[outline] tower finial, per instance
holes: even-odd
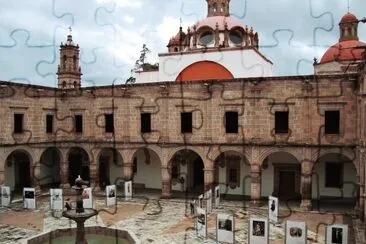
[[[69,29],[69,35],[73,34],[72,33],[72,29],[70,25],[68,29]]]
[[[349,13],[350,7],[350,0],[346,0],[348,1],[348,6],[347,4],[348,9],[348,13]]]

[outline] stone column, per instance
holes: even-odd
[[[261,168],[260,164],[252,164],[251,167],[251,204],[254,206],[258,206],[260,205],[261,193]]]
[[[304,211],[311,211],[312,209],[312,172],[313,164],[311,161],[305,160],[306,161],[302,162],[301,169],[301,194],[302,198],[300,206],[300,209]]]
[[[133,178],[133,163],[129,162],[124,162],[123,165],[123,180],[126,181],[131,181]]]
[[[164,199],[171,198],[171,176],[169,168],[167,166],[163,166],[161,167],[162,185],[162,191],[161,198],[166,198]]]
[[[92,187],[94,191],[96,191],[100,190],[99,185],[99,179],[98,168],[96,164],[91,164],[89,165],[90,173],[90,187]]]
[[[33,169],[32,171],[33,175],[31,175],[32,186],[35,188],[36,194],[39,194],[41,192],[40,185],[40,169],[41,167],[39,163],[35,163],[37,164],[33,165]]]
[[[213,188],[214,180],[214,170],[215,170],[213,166],[209,168],[205,168],[204,171],[204,191],[206,192],[208,190]]]
[[[64,162],[60,164],[60,174],[61,182],[60,187],[64,189],[69,189],[71,186],[68,181],[68,162]]]

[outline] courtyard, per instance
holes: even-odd
[[[216,213],[233,213],[235,220],[235,239],[237,243],[248,243],[248,228],[249,218],[253,216],[262,217],[267,217],[268,211],[266,202],[263,202],[261,207],[252,207],[249,202],[222,199],[218,208],[208,215],[208,239],[197,238],[194,228],[194,216],[190,214],[189,200],[192,196],[177,195],[170,199],[161,199],[158,191],[141,191],[135,192],[133,200],[126,201],[119,192],[117,207],[105,207],[105,198],[101,192],[94,195],[94,208],[98,210],[100,214],[86,221],[86,226],[100,226],[127,230],[135,234],[142,243],[216,243]],[[349,224],[349,243],[364,243],[362,228],[362,223],[356,218],[350,205],[344,204],[330,204],[324,203],[315,205],[313,211],[307,212],[300,211],[298,203],[281,201],[280,206],[280,220],[277,224],[270,223],[269,243],[274,244],[284,243],[284,226],[286,220],[305,221],[307,225],[307,235],[308,243],[324,243],[325,236],[324,232],[326,224]],[[45,193],[37,197],[37,210],[24,210],[21,196],[14,196],[11,206],[0,210],[0,243],[26,243],[27,239],[38,234],[61,228],[76,227],[74,222],[63,217],[58,213],[50,212],[49,195]],[[76,198],[72,196],[64,196],[64,200],[69,197],[71,201]]]

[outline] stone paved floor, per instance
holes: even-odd
[[[94,197],[94,208],[101,210],[99,215],[88,220],[86,226],[98,225],[115,227],[128,230],[135,233],[142,243],[215,243],[215,220],[217,212],[235,213],[235,238],[237,243],[247,243],[248,235],[248,221],[251,216],[259,216],[266,217],[267,213],[266,207],[252,208],[237,201],[223,201],[219,209],[215,209],[208,217],[208,239],[202,239],[197,237],[194,230],[194,218],[188,214],[189,209],[187,201],[183,199],[158,200],[158,196],[153,194],[147,194],[142,197],[137,197],[127,202],[122,199],[118,200],[117,208],[104,208],[105,202],[103,197]],[[49,211],[49,199],[46,195],[37,201],[37,210],[23,210],[21,201],[12,204],[10,209],[0,209],[0,243],[26,243],[26,239],[37,234],[59,228],[75,227],[74,222],[60,216],[60,212],[53,214]],[[336,223],[345,223],[350,225],[350,232],[349,244],[358,243],[366,243],[362,240],[364,232],[363,224],[351,215],[347,214],[337,214],[315,211],[305,213],[298,211],[296,205],[290,208],[285,206],[280,208],[280,222],[276,224],[270,224],[270,244],[277,244],[284,243],[284,220],[293,220],[306,221],[308,228],[308,243],[324,243],[324,230],[325,224]]]

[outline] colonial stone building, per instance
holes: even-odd
[[[109,184],[119,184],[132,179],[134,188],[160,189],[162,197],[172,197],[176,191],[201,192],[219,183],[222,193],[248,199],[255,204],[273,194],[283,199],[298,199],[302,209],[312,209],[312,200],[334,198],[338,201],[352,200],[361,217],[364,216],[365,177],[364,156],[366,144],[366,99],[366,72],[364,51],[365,43],[358,41],[357,31],[359,20],[349,12],[340,21],[340,40],[326,52],[320,61],[314,61],[314,75],[272,77],[272,63],[259,50],[259,34],[229,15],[229,0],[207,0],[208,16],[185,31],[181,30],[168,42],[168,52],[159,55],[159,69],[136,72],[136,83],[132,84],[94,87],[83,87],[81,82],[82,70],[79,65],[79,48],[69,35],[65,44],[60,46],[60,62],[57,71],[59,81],[57,88],[13,83],[5,81],[0,82],[1,113],[0,142],[0,184],[8,185],[16,192],[28,185],[38,189],[53,187],[69,188],[79,174],[98,190]]]

